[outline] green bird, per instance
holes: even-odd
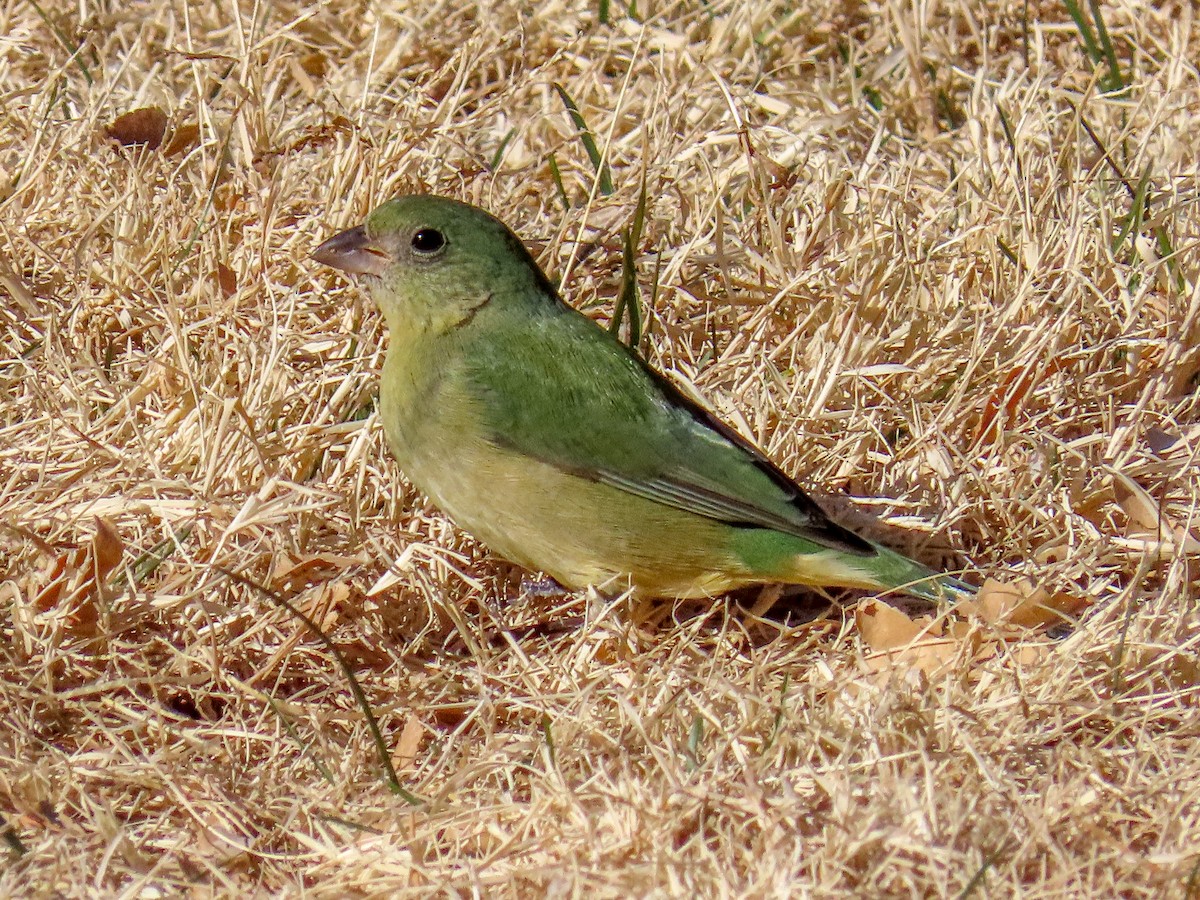
[[[406,477],[450,517],[502,556],[529,569],[547,573],[565,587],[633,588],[642,596],[687,598],[709,596],[750,585],[777,583],[900,591],[931,599],[969,594],[972,588],[840,527],[762,452],[684,394],[610,333],[565,303],[519,239],[504,224],[479,208],[447,198],[413,195],[390,200],[372,212],[364,225],[341,232],[318,246],[313,259],[363,278],[386,319],[391,341],[382,373],[379,407],[387,439]]]

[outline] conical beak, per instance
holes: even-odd
[[[382,275],[393,262],[391,255],[368,239],[362,226],[339,232],[318,246],[312,254],[312,258],[319,262],[352,274]]]

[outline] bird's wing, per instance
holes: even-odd
[[[578,475],[684,511],[737,526],[770,528],[800,537],[821,546],[864,556],[875,555],[872,544],[832,522],[798,485],[750,443],[682,393],[627,348],[574,310],[561,306],[553,312],[481,330],[469,355],[469,376],[492,442]]]

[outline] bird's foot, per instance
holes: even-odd
[[[533,598],[553,598],[566,596],[571,592],[550,576],[543,576],[539,578],[528,576],[522,576],[520,584],[521,592]]]

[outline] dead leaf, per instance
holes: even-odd
[[[1011,625],[1022,628],[1037,628],[1072,620],[1072,616],[1086,607],[1088,602],[1085,597],[1061,592],[1052,595],[1045,589],[1024,578],[1008,583],[988,578],[973,599],[960,602],[958,609],[975,615],[989,624]]]
[[[1112,487],[1115,500],[1125,514],[1129,522],[1126,532],[1127,541],[1120,542],[1132,549],[1168,551],[1177,550],[1184,554],[1200,554],[1200,541],[1187,529],[1171,520],[1152,496],[1129,476],[1118,470],[1112,472]]]
[[[1020,643],[1010,646],[1007,652],[1009,658],[1013,660],[1018,666],[1025,667],[1032,666],[1040,662],[1048,656],[1054,646],[1052,642],[1041,641],[1036,643]]]
[[[109,125],[107,131],[108,135],[123,146],[147,146],[153,151],[160,146],[167,127],[168,117],[164,111],[155,106],[133,110],[120,116]]]
[[[901,669],[907,672],[916,671],[933,678],[947,670],[964,653],[964,644],[960,639],[945,637],[929,637],[901,648],[873,653],[866,656],[864,662],[870,671],[877,674],[889,675],[896,670]],[[974,647],[967,651],[974,655]]]
[[[1131,522],[1141,530],[1152,532],[1157,532],[1163,520],[1161,510],[1157,502],[1138,484],[1131,478],[1119,470],[1113,470],[1113,488],[1116,501]]]
[[[461,702],[463,703],[448,703],[432,707],[430,711],[434,720],[439,727],[446,728],[457,728],[475,708],[475,703]]]
[[[233,296],[237,291],[238,285],[236,273],[230,268],[222,263],[218,263],[215,277],[223,296],[227,299]]]
[[[94,517],[96,530],[90,542],[56,554],[46,577],[46,584],[35,594],[34,607],[39,613],[48,614],[61,620],[65,631],[77,637],[94,637],[103,612],[99,602],[105,583],[112,572],[119,567],[124,553],[125,545],[114,526],[103,517]]]
[[[397,770],[405,769],[411,767],[419,751],[425,735],[425,729],[417,715],[410,713],[406,720],[395,751],[394,760]]]
[[[872,599],[861,602],[855,610],[855,621],[856,627],[866,645],[876,652],[907,646],[924,634],[940,635],[940,629],[930,629],[929,621],[922,622],[914,621],[898,610],[877,600]]]
[[[169,140],[162,152],[166,156],[170,157],[184,153],[198,144],[200,132],[199,125],[193,121],[181,125],[174,129]]]
[[[34,608],[40,612],[45,612],[57,605],[66,585],[66,572],[70,554],[63,553],[55,556],[49,569],[45,576],[47,580],[45,586],[38,591],[34,599]]]
[[[1041,565],[1045,565],[1065,560],[1071,553],[1071,539],[1066,535],[1057,535],[1035,549],[1032,555],[1034,560]]]
[[[223,184],[215,191],[213,197],[213,207],[221,212],[228,213],[234,211],[242,204],[243,198],[239,190],[232,184]]]
[[[1012,369],[987,399],[975,438],[976,442],[993,443],[999,435],[1000,411],[1004,410],[1004,421],[1011,422],[1028,393],[1043,379],[1061,370],[1065,366],[1061,359],[1055,358],[1044,364],[1039,360]]]
[[[314,51],[297,58],[293,56],[288,56],[287,63],[290,73],[300,89],[309,99],[315,98],[317,91],[316,81],[323,78],[327,70],[326,56],[318,51]]]
[[[896,670],[922,673],[931,678],[942,672],[960,658],[965,646],[969,648],[967,652],[973,654],[978,640],[973,632],[965,632],[961,635],[944,636],[940,624],[926,617],[916,620],[877,600],[868,600],[859,604],[855,612],[856,625],[866,645],[873,651],[864,657],[864,663],[869,671],[887,678]]]
[[[303,71],[314,78],[318,78],[322,77],[326,74],[328,67],[328,63],[325,55],[319,51],[313,51],[306,54],[300,58],[299,63]]]
[[[124,544],[114,526],[103,517],[94,516],[96,531],[92,541],[92,550],[95,569],[95,576],[97,584],[102,584],[110,573],[120,564],[124,550]]]
[[[1181,439],[1181,435],[1177,433],[1172,433],[1156,427],[1150,427],[1143,433],[1143,440],[1152,452],[1160,456],[1167,454]]]
[[[286,594],[292,594],[326,581],[337,573],[369,561],[364,554],[351,555],[332,553],[314,553],[298,559],[284,555],[276,562],[269,585],[271,589]]]

